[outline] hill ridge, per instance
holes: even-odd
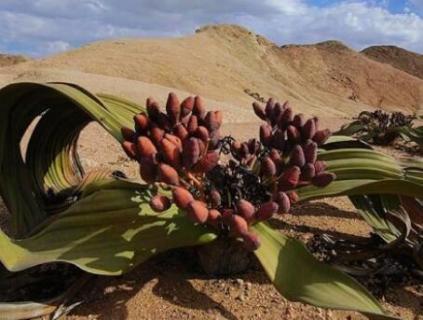
[[[200,28],[192,35],[175,38],[163,38],[117,39],[97,42],[43,59],[3,68],[0,73],[24,74],[39,69],[54,69],[69,70],[135,80],[199,94],[212,99],[248,107],[257,95],[265,98],[274,97],[280,100],[289,100],[304,113],[344,116],[355,114],[358,109],[363,110],[378,107],[388,110],[396,110],[400,108],[407,112],[413,112],[422,107],[423,81],[391,66],[375,61],[337,41],[332,40],[312,45],[281,46],[241,26],[225,25],[211,25]]]
[[[2,53],[0,53],[0,68],[3,67],[14,65],[28,61],[30,59],[22,55],[17,55]]]
[[[415,52],[410,51],[400,47],[392,45],[380,45],[376,46],[372,46],[364,49],[360,52],[368,57],[376,61],[389,64],[396,68],[408,73],[421,79],[423,79],[423,55]]]

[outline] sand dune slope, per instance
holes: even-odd
[[[203,27],[193,35],[181,38],[127,39],[98,42],[51,57],[0,69],[0,77],[11,79],[20,79],[33,78],[37,72],[46,72],[51,69],[77,71],[81,74],[98,74],[115,78],[122,78],[160,85],[199,94],[215,100],[246,108],[254,99],[244,91],[255,92],[265,98],[272,96],[282,100],[289,99],[302,112],[333,117],[351,116],[358,110],[380,107],[388,110],[399,109],[412,112],[423,106],[423,81],[391,66],[374,61],[336,42],[330,42],[306,46],[286,46],[280,47],[264,38],[238,26],[226,25]],[[133,86],[136,82],[116,81],[115,86],[123,89],[128,85]],[[73,72],[70,78],[78,80]],[[97,87],[101,90],[102,84],[98,82]]]

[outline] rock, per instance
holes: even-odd
[[[244,292],[243,292],[236,298],[239,300],[243,302],[247,299],[246,298]]]
[[[242,279],[236,279],[236,283],[240,286],[243,286],[244,284],[244,280]]]
[[[247,282],[246,285],[246,290],[249,291],[252,289],[252,284],[249,282]]]

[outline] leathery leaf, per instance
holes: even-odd
[[[345,274],[315,259],[306,249],[300,241],[290,238],[275,230],[265,223],[258,223],[253,228],[260,237],[261,245],[255,253],[273,284],[282,295],[292,301],[297,301],[325,308],[352,310],[358,311],[372,318],[385,319],[396,319],[386,314],[376,299],[361,285]]]
[[[67,210],[46,221],[35,234],[27,238],[19,240],[10,239],[2,231],[0,235],[0,260],[9,271],[19,271],[37,265],[52,262],[65,262],[73,264],[86,271],[94,274],[109,275],[117,275],[127,272],[152,256],[163,251],[174,248],[204,244],[214,240],[216,235],[203,226],[195,225],[189,220],[174,206],[162,214],[153,213],[149,207],[145,189],[140,185],[120,182],[118,188],[113,182],[109,186],[102,184],[100,188],[91,192]]]

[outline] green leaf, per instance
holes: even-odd
[[[386,216],[386,207],[382,205],[384,205],[383,198],[387,196],[375,195],[371,196],[365,195],[356,195],[349,198],[357,209],[358,212],[363,218],[373,229],[378,235],[388,243],[394,241],[400,237],[401,233],[394,224],[389,221]],[[398,198],[395,194],[391,196],[398,200]],[[374,202],[378,202],[378,205]]]
[[[408,181],[391,179],[382,180],[362,179],[351,179],[347,180],[336,180],[324,188],[312,186],[312,185],[298,189],[297,192],[301,200],[308,200],[320,198],[340,196],[345,196],[365,194],[393,194],[414,197],[420,197],[423,193],[423,186]]]
[[[420,146],[421,148],[423,145],[423,126],[416,127],[414,128],[407,126],[402,126],[404,127],[399,127],[395,129],[405,141],[410,141],[414,142]]]
[[[397,160],[387,155],[370,149],[360,148],[348,138],[339,137],[327,143],[332,146],[337,143],[342,143],[342,149],[334,149],[330,146],[329,151],[323,151],[319,153],[319,159],[327,162],[329,171],[334,172],[337,176],[335,181],[323,188],[310,185],[297,190],[300,199],[305,200],[339,196],[349,196],[361,216],[385,241],[390,242],[398,238],[400,232],[392,223],[388,221],[383,213],[388,209],[385,202],[381,202],[382,207],[377,210],[367,203],[365,195],[370,195],[384,199],[389,195],[396,198],[400,195],[420,198],[423,193],[423,161],[407,159]]]
[[[43,226],[31,237],[19,240],[13,240],[7,237],[4,233],[0,231],[0,260],[9,271],[19,271],[37,265],[52,262],[65,262],[73,264],[90,273],[106,275],[118,275],[128,271],[157,253],[174,248],[204,244],[214,240],[217,236],[204,226],[195,225],[188,219],[174,206],[162,214],[153,213],[149,207],[147,192],[144,186],[119,181],[118,183],[100,184],[98,190],[92,190],[82,199],[65,211],[44,222]]]
[[[260,237],[261,245],[255,252],[270,279],[281,294],[289,300],[302,302],[325,308],[352,310],[359,311],[373,318],[388,319],[396,319],[386,314],[376,299],[362,286],[345,274],[317,260],[309,253],[301,242],[286,236],[274,230],[264,223],[259,223],[252,227]]]
[[[0,192],[6,205],[12,214],[12,233],[19,238],[26,235],[49,215],[44,199],[47,189],[57,194],[63,191],[70,192],[80,183],[84,174],[76,150],[76,143],[82,129],[91,121],[96,121],[110,134],[119,141],[123,140],[120,130],[122,126],[131,126],[134,114],[143,109],[133,103],[112,96],[104,95],[96,96],[84,89],[74,84],[62,83],[41,84],[37,83],[15,83],[0,89]],[[38,116],[40,118],[30,138],[25,158],[21,154],[20,142],[27,128]]]

